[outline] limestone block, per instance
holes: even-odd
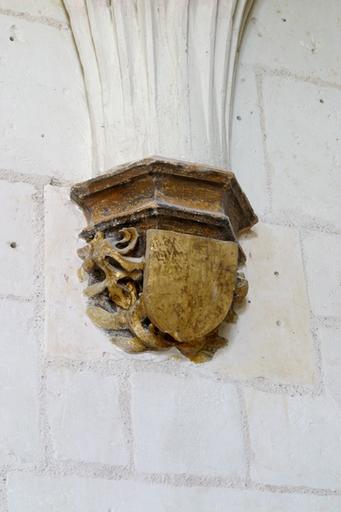
[[[321,233],[311,233],[305,237],[303,244],[306,263],[309,295],[312,309],[316,315],[327,316],[335,316],[341,318],[341,261],[340,257],[341,251],[341,237],[337,235]]]
[[[236,391],[233,386],[215,383],[205,380],[186,380],[182,378],[156,373],[139,373],[132,376],[132,412],[135,458],[135,464],[138,471],[157,473],[177,473],[223,475],[235,479],[245,477],[246,465],[242,437],[241,419]]]
[[[86,301],[82,294],[83,287],[77,276],[77,270],[82,262],[77,254],[77,249],[84,244],[78,240],[78,235],[84,224],[83,215],[69,199],[69,189],[65,187],[59,187],[47,186],[45,190],[45,204],[46,208],[45,227],[45,275],[46,297],[46,322],[45,326],[47,351],[50,355],[84,359],[100,357],[107,351],[118,356],[122,355],[110,342],[104,333],[93,325],[86,315]]]
[[[252,452],[251,467],[251,478],[258,483],[277,485],[306,486],[318,488],[341,489],[341,411],[332,399],[322,396],[317,398],[271,394],[250,389],[246,393],[246,399]]]
[[[83,262],[77,255],[77,249],[83,246],[85,242],[78,240],[78,235],[86,223],[83,214],[69,198],[70,189],[66,187],[46,186],[45,191],[45,280],[46,320],[45,324],[46,348],[49,355],[80,359],[97,359],[110,354],[111,359],[154,359],[158,361],[169,358],[174,352],[168,352],[161,355],[148,352],[134,356],[128,355],[116,347],[102,330],[94,326],[86,314],[87,301],[83,294],[86,283],[80,283],[77,275],[77,271]],[[124,342],[123,335],[115,336],[115,342]]]
[[[326,388],[326,392],[333,398],[341,409],[341,323],[339,322],[334,325],[320,326],[318,330],[318,334],[320,341],[324,382]]]
[[[269,205],[269,200],[267,188],[267,184],[266,167],[264,159],[263,138],[261,128],[260,110],[257,92],[255,73],[252,67],[240,63],[237,73],[233,106],[233,113],[231,117],[231,169],[235,174],[242,188],[246,194],[258,216],[263,215]]]
[[[240,314],[241,318],[235,326],[226,326],[224,332],[231,341],[227,347],[219,351],[210,363],[201,367],[198,371],[213,373],[244,379],[261,378],[286,383],[313,384],[315,374],[313,345],[309,328],[309,315],[298,236],[296,229],[262,224],[256,227],[253,233],[241,241],[248,259],[246,268],[250,285],[249,299],[251,303]],[[68,199],[69,189],[47,186],[46,191],[46,264],[46,289],[47,319],[46,323],[47,349],[50,355],[82,358],[97,358],[108,352],[113,358],[162,359],[174,357],[172,352],[166,352],[162,355],[145,354],[136,356],[126,355],[111,344],[109,338],[89,321],[85,314],[86,302],[82,296],[82,286],[78,281],[76,270],[81,263],[75,251],[82,243],[77,241],[77,234],[85,224],[82,215]],[[182,360],[179,364],[188,364]]]
[[[117,378],[109,376],[104,377],[96,374],[84,373],[73,373],[65,369],[50,369],[48,373],[48,396],[47,400],[48,414],[54,453],[55,457],[59,460],[69,460],[102,463],[102,464],[125,465],[130,461],[125,440],[124,427],[119,404],[119,387]]]
[[[0,16],[0,43],[2,50],[0,65],[1,80],[0,89],[0,108],[1,112],[0,125],[1,142],[0,167],[26,173],[54,175],[70,179],[83,179],[91,176],[91,135],[82,75],[70,30],[59,30],[41,23],[32,23],[16,16]]]
[[[268,68],[284,68],[293,73],[306,76],[310,79],[317,78],[336,83],[341,84],[340,58],[339,49],[341,43],[340,26],[341,6],[338,0],[302,0],[294,2],[287,0],[256,0],[244,37],[241,55],[241,62],[252,64],[261,64]]]
[[[341,90],[330,87],[323,87],[302,81],[279,77],[265,76],[263,89],[265,119],[267,138],[266,142],[271,169],[273,212],[282,220],[329,227],[341,230],[341,204],[340,200],[341,176],[340,137],[339,133],[341,104]]]
[[[38,357],[35,337],[32,329],[33,321],[33,308],[31,304],[12,301],[0,300],[1,339],[0,348],[0,408],[1,412],[0,431],[0,458],[1,464],[32,463],[36,461],[40,454],[39,419],[38,392],[38,370],[37,365]]]
[[[10,13],[14,12],[19,16],[25,17],[25,14],[30,19],[39,19],[43,18],[43,21],[50,21],[54,20],[66,26],[68,22],[65,9],[64,9],[62,0],[0,0],[0,14],[5,13]]]
[[[0,241],[0,256],[1,262],[0,285],[0,294],[10,294],[25,297],[31,297],[33,292],[34,272],[34,256],[36,241],[34,235],[34,203],[33,196],[35,192],[35,188],[29,184],[21,183],[9,183],[4,181],[0,181],[0,201],[2,212],[1,218]]]
[[[62,477],[34,476],[23,473],[10,473],[8,485],[8,508],[9,512],[67,512],[112,512],[116,511],[125,512],[141,511],[158,512],[221,512],[226,509],[235,512],[244,512],[248,510],[255,512],[286,512],[290,511],[311,512],[339,512],[341,504],[341,496],[325,496],[302,494],[274,493],[233,489],[218,487],[175,487],[150,483],[144,483],[133,481],[119,481],[105,480],[100,478],[92,479],[73,477]]]
[[[203,371],[214,372],[240,379],[267,379],[274,382],[313,385],[315,377],[315,359],[312,339],[309,326],[309,313],[298,232],[293,228],[277,226],[260,223],[241,241],[247,258],[245,270],[250,287],[245,307],[239,313],[240,317],[235,325],[227,324],[222,331],[230,341],[227,347],[220,350],[209,364],[202,367]]]
[[[229,120],[236,56],[243,27],[253,0],[194,1],[190,3],[172,0],[158,2],[139,2],[137,9],[134,3],[123,1],[109,2],[94,0],[83,1],[63,0],[70,18],[75,41],[82,65],[87,92],[94,144],[94,156],[98,172],[129,161],[137,160],[152,154],[159,154],[166,157],[226,166],[228,160]]]
[[[22,86],[29,84],[60,91],[66,88],[71,92],[81,94],[84,89],[82,82],[81,68],[77,59],[76,51],[73,45],[70,30],[60,30],[43,23],[33,23],[23,17],[7,15],[2,15],[0,10],[0,15],[2,58],[1,63],[2,81],[13,84],[17,83],[21,80]],[[39,1],[34,3],[38,9],[44,1]],[[51,4],[49,0],[44,5]],[[28,4],[30,0],[22,2]],[[43,39],[45,44],[41,45]]]

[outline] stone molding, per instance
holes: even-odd
[[[93,141],[93,168],[96,175],[114,166],[155,154],[167,157],[219,166],[228,167],[231,102],[238,49],[246,19],[254,0],[166,0],[155,1],[64,0],[83,71],[91,121]]]

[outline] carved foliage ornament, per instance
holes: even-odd
[[[158,159],[147,159],[120,168],[110,173],[72,187],[71,196],[83,209],[89,224],[80,235],[89,243],[78,251],[83,263],[79,271],[80,280],[89,280],[85,293],[89,300],[87,313],[94,324],[108,332],[112,341],[128,352],[136,353],[148,350],[165,350],[174,347],[194,362],[204,362],[210,359],[218,349],[228,342],[217,333],[222,321],[236,321],[235,307],[243,301],[247,293],[248,283],[237,267],[246,260],[237,240],[237,235],[257,222],[255,214],[232,173],[197,165]]]

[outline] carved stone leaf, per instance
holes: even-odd
[[[102,308],[95,306],[89,306],[87,309],[87,314],[94,324],[99,327],[108,330],[112,330],[127,329],[127,311],[123,310],[113,313],[107,311]]]

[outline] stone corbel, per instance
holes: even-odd
[[[81,234],[88,244],[78,253],[83,261],[79,277],[89,280],[85,292],[89,299],[88,314],[95,324],[107,331],[116,344],[115,331],[127,334],[119,337],[120,347],[129,352],[175,348],[194,362],[205,362],[227,341],[219,336],[218,329],[222,322],[236,320],[235,306],[244,300],[248,287],[246,279],[237,269],[246,259],[238,243],[238,236],[258,221],[233,173],[221,169],[228,167],[230,115],[236,57],[243,28],[253,0],[155,0],[64,0],[69,16],[83,71],[92,129],[95,179],[72,187],[71,197],[84,211],[88,224]],[[144,158],[151,154],[162,154],[160,158]],[[103,175],[103,170],[121,165]]]
[[[195,362],[204,362],[211,358],[217,349],[227,342],[217,334],[222,321],[234,321],[236,316],[235,308],[246,296],[248,285],[244,275],[238,271],[238,265],[246,260],[238,241],[238,236],[258,221],[246,197],[241,190],[233,173],[204,166],[156,158],[150,158],[115,169],[109,173],[72,187],[71,197],[84,211],[89,225],[80,234],[89,243],[78,252],[84,263],[80,270],[80,278],[89,280],[89,284],[85,291],[91,302],[86,312],[96,325],[112,333],[112,340],[115,344],[114,331],[120,330],[130,334],[120,346],[127,352],[141,352],[147,350],[164,350],[174,347]]]

